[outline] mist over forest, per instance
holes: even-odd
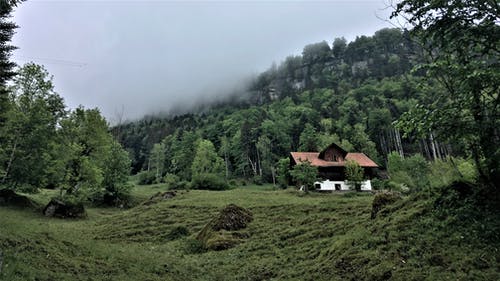
[[[187,108],[225,96],[241,88],[242,83],[268,68],[274,62],[279,63],[289,54],[299,54],[305,44],[344,36],[349,39],[361,34],[371,34],[381,28],[391,26],[388,22],[389,14],[385,1],[369,1],[271,2],[250,1],[233,3],[226,1],[181,2],[177,1],[127,1],[123,3],[114,1],[27,1],[14,10],[13,19],[20,26],[13,38],[13,45],[20,47],[13,52],[13,59],[20,65],[31,61],[44,65],[54,77],[55,90],[64,98],[69,107],[74,108],[81,104],[86,107],[99,107],[107,119],[114,124],[117,114],[123,113],[125,119],[137,119],[148,114],[176,112],[181,108]]]

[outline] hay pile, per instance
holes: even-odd
[[[246,238],[250,236],[248,233],[243,231],[253,219],[252,213],[248,210],[233,204],[230,204],[220,211],[219,215],[210,221],[200,232],[196,238],[202,243],[204,249],[211,250],[224,250],[232,247],[242,242]]]
[[[373,200],[372,204],[371,219],[377,218],[376,217],[380,210],[382,210],[385,206],[393,203],[401,199],[402,198],[400,192],[385,191],[384,192],[380,192],[376,194]]]

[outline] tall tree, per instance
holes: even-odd
[[[50,162],[52,144],[55,140],[57,124],[66,114],[65,107],[63,100],[54,90],[52,79],[42,66],[31,63],[25,65],[18,70],[19,74],[15,79],[13,86],[9,88],[11,92],[10,99],[11,106],[7,114],[7,119],[3,129],[4,137],[3,141],[4,153],[0,157],[4,171],[1,183],[9,183],[14,186],[19,184],[37,187],[43,187],[48,184],[46,169]]]
[[[192,163],[192,169],[191,167],[193,177],[198,176],[204,174],[214,174],[222,177],[224,173],[224,160],[218,156],[214,146],[209,140],[201,140],[198,144],[195,156]]]
[[[13,9],[20,1],[4,0],[0,2],[0,128],[2,127],[2,123],[5,122],[5,116],[2,115],[7,111],[8,103],[8,92],[6,86],[7,81],[13,78],[15,74],[14,68],[16,64],[10,60],[11,52],[17,48],[9,44],[15,32],[15,30],[18,26],[9,20]]]
[[[467,142],[474,157],[481,178],[492,187],[500,188],[500,120],[499,116],[500,90],[500,28],[499,24],[500,6],[497,0],[456,0],[450,1],[438,0],[403,0],[398,2],[392,17],[403,16],[413,28],[412,33],[419,38],[427,55],[428,63],[422,66],[429,77],[435,77],[443,89],[433,92],[432,87],[426,88],[430,93],[434,93],[434,102],[417,107],[403,118],[403,128],[418,129],[423,133],[436,132],[437,137],[451,139],[461,139]]]

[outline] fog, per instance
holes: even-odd
[[[123,112],[123,118],[134,119],[147,114],[175,111],[201,102],[221,97],[243,87],[243,81],[267,68],[274,62],[278,63],[290,54],[300,54],[304,45],[325,40],[330,43],[337,37],[344,37],[350,41],[358,35],[371,35],[378,29],[392,26],[387,22],[391,9],[385,9],[387,2],[383,0],[363,1],[321,1],[317,2],[283,1],[247,1],[243,2],[209,1],[184,2],[157,1],[42,1],[31,0],[23,3],[16,9],[13,19],[19,26],[12,43],[20,48],[14,52],[13,59],[20,65],[30,61],[44,65],[53,76],[56,89],[71,109],[79,105],[87,107],[99,107],[108,120],[114,123]]]

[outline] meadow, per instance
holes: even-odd
[[[435,199],[419,196],[407,196],[383,209],[374,220],[370,218],[373,198],[372,193],[303,193],[292,190],[274,189],[270,186],[244,186],[226,191],[179,190],[174,198],[148,204],[141,203],[157,192],[167,190],[164,185],[134,186],[132,194],[136,206],[128,209],[87,207],[87,218],[74,220],[49,218],[42,216],[39,210],[17,209],[13,207],[0,207],[0,280],[412,280],[500,280],[500,263],[499,242],[490,236],[485,238],[478,225],[470,226],[456,223],[456,216],[436,212]],[[220,251],[205,250],[196,239],[197,233],[230,202],[252,211],[254,219],[244,231],[246,235],[236,247]],[[28,197],[42,205],[48,202],[54,191],[46,190]]]

